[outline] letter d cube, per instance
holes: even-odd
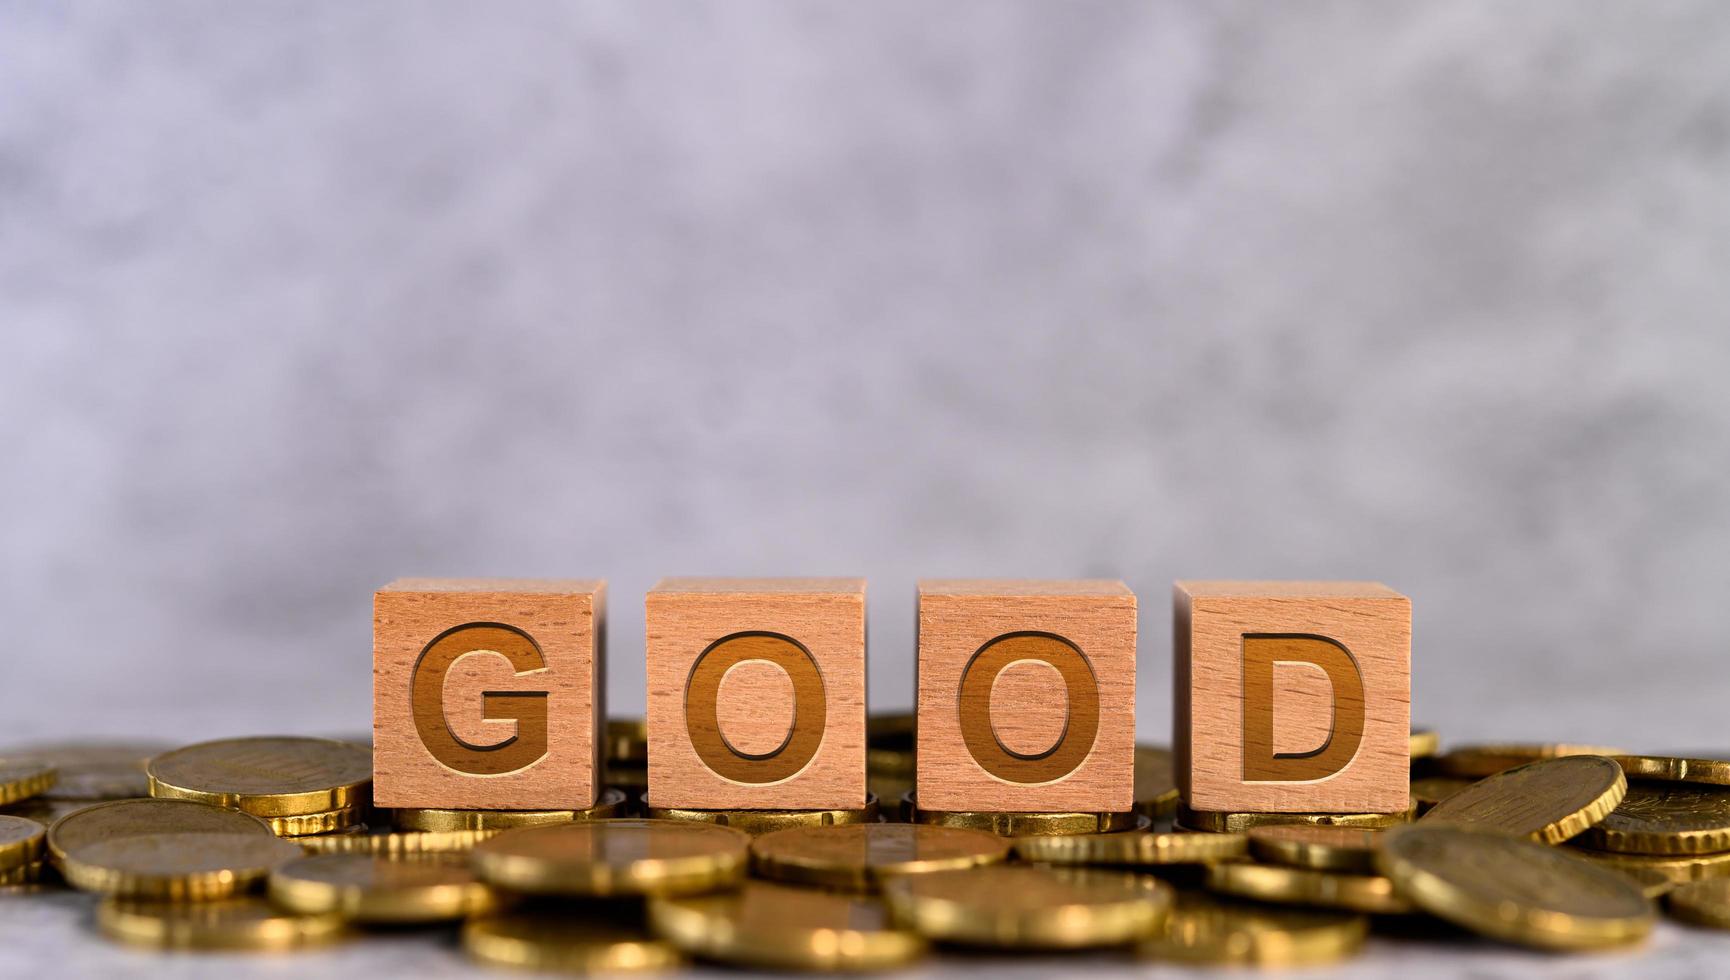
[[[1409,807],[1410,599],[1380,584],[1357,582],[1259,582],[1179,581],[1174,589],[1174,748],[1177,779],[1185,801],[1194,810],[1242,812],[1399,812]]]

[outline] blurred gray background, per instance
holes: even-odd
[[[642,593],[662,574],[861,574],[870,577],[872,707],[911,704],[913,583],[921,575],[1121,576],[1141,595],[1140,732],[1163,741],[1170,725],[1170,582],[1177,577],[1364,577],[1384,580],[1415,598],[1415,718],[1452,738],[1565,737],[1651,748],[1723,748],[1730,539],[1730,6],[1720,4],[628,3],[576,5],[0,2],[0,551],[6,636],[0,735],[149,734],[171,739],[266,731],[363,732],[370,722],[370,592],[399,574],[606,576],[612,582],[611,700],[620,714],[643,708]]]

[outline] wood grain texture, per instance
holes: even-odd
[[[468,809],[574,809],[592,807],[598,795],[604,709],[605,582],[595,580],[400,579],[377,591],[374,603],[374,799],[378,806]]]
[[[917,784],[920,804],[934,810],[1006,812],[1127,811],[1133,806],[1136,598],[1122,582],[1106,580],[926,580],[918,586],[918,665]]]
[[[857,578],[750,579],[672,578],[658,582],[645,599],[649,750],[649,799],[654,806],[705,809],[855,809],[865,806],[865,581]]]
[[[1186,803],[1194,810],[1237,812],[1398,812],[1409,806],[1410,599],[1376,582],[1179,582],[1174,587],[1174,748],[1178,782]]]

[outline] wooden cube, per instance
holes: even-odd
[[[1398,812],[1409,806],[1410,599],[1378,583],[1301,581],[1275,582],[1179,581],[1174,590],[1174,743],[1178,780],[1185,801],[1192,809],[1235,812]]]
[[[1136,596],[1120,581],[929,580],[918,583],[917,755],[916,794],[919,807],[932,810],[1014,812],[1122,812],[1132,809],[1135,727]]]
[[[734,579],[723,578],[670,578],[661,580],[645,597],[649,801],[656,806],[707,809],[855,809],[865,806],[865,581],[851,578]]]
[[[377,806],[476,809],[581,809],[594,805],[600,789],[601,727],[604,723],[604,581],[591,580],[400,579],[374,594],[374,798]]]

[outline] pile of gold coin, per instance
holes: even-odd
[[[295,950],[411,929],[454,929],[467,956],[480,964],[582,972],[656,971],[699,960],[745,969],[820,972],[878,971],[976,950],[1070,952],[1184,964],[1303,966],[1333,963],[1358,954],[1371,934],[1398,942],[1432,919],[1498,942],[1549,950],[1628,948],[1653,930],[1659,902],[1678,923],[1730,930],[1730,761],[1650,756],[1586,745],[1442,745],[1433,733],[1413,732],[1412,809],[1398,813],[1225,813],[1181,807],[1169,751],[1137,747],[1133,812],[1000,814],[921,810],[917,804],[912,716],[873,717],[868,735],[871,802],[860,810],[710,811],[660,807],[645,799],[647,740],[641,721],[611,722],[605,755],[614,781],[588,809],[529,811],[373,810],[367,746],[317,738],[241,738],[171,749],[152,744],[82,743],[24,748],[0,757],[0,902],[63,886],[94,894],[93,931],[126,945],[162,949]]]

